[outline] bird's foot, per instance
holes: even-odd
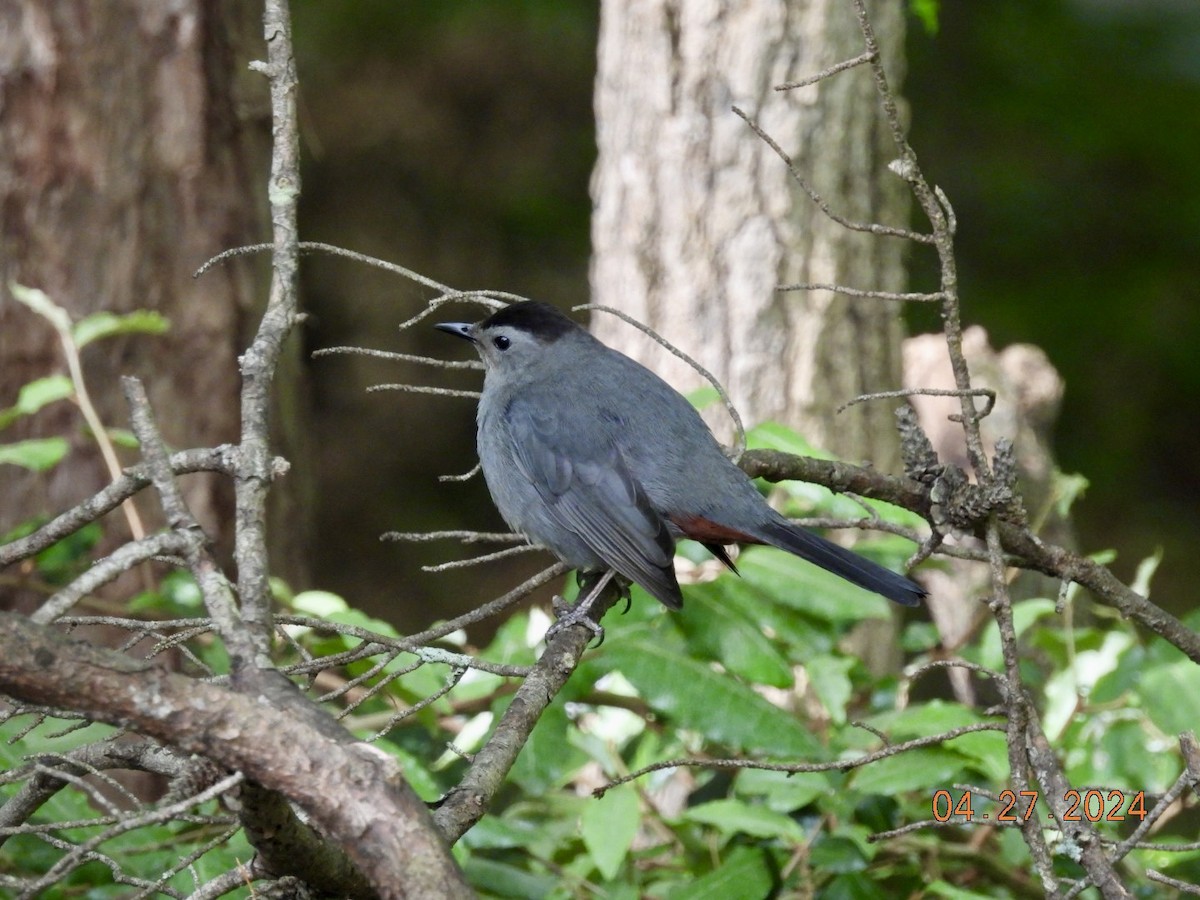
[[[545,633],[547,643],[560,632],[574,625],[581,625],[590,631],[596,641],[595,647],[599,647],[604,641],[604,629],[589,616],[591,603],[585,600],[573,605],[556,594],[552,600],[552,606],[556,616],[556,620]]]
[[[548,630],[546,636],[547,642],[564,629],[573,625],[580,625],[588,629],[597,640],[596,647],[600,646],[604,639],[604,630],[590,615],[592,607],[608,583],[616,574],[610,569],[592,585],[589,591],[573,605],[556,595],[553,599],[553,608],[558,619]]]

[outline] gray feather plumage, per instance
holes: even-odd
[[[478,448],[484,475],[497,507],[511,527],[544,546],[569,565],[582,570],[614,569],[674,609],[683,602],[672,564],[674,542],[692,521],[739,536],[705,541],[714,545],[739,540],[773,544],[810,560],[851,581],[906,605],[914,605],[925,592],[910,580],[791,524],[767,504],[748,477],[728,459],[695,409],[676,390],[640,364],[603,344],[557,311],[540,303],[513,304],[479,324],[448,323],[437,327],[473,341],[485,363],[485,384],[478,411]]]

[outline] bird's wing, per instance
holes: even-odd
[[[654,510],[616,447],[607,441],[589,442],[573,424],[550,417],[531,403],[514,402],[506,412],[514,435],[515,459],[520,470],[538,492],[555,523],[575,534],[615,571],[643,587],[669,607],[680,608],[682,600],[673,567],[674,541],[663,517]]]

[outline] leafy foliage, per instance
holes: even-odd
[[[858,623],[894,614],[879,598],[832,580],[780,551],[756,547],[739,556],[740,576],[696,564],[682,613],[670,613],[635,587],[629,612],[606,620],[607,640],[588,656],[537,726],[492,813],[464,837],[456,851],[474,885],[487,897],[572,897],[599,891],[610,897],[902,896],[1019,897],[1039,890],[1024,846],[1011,822],[1002,822],[1009,763],[1002,721],[987,710],[997,687],[976,674],[977,704],[956,702],[928,664],[944,658],[929,624],[915,617],[899,625],[910,662],[902,675],[874,676],[848,648]],[[1078,810],[1114,841],[1128,836],[1152,798],[1172,784],[1182,767],[1174,735],[1199,719],[1200,676],[1193,664],[1159,639],[1145,641],[1123,620],[1093,610],[1081,624],[1075,597],[1061,616],[1050,599],[1031,598],[1013,608],[1027,682],[1038,692],[1042,718],[1074,784],[1095,786],[1096,796],[1081,796]],[[511,702],[511,678],[393,654],[362,659],[322,673],[320,688],[351,730],[398,757],[421,798],[432,803],[459,781],[465,761]],[[286,625],[283,665],[352,651],[365,633],[398,638],[392,626],[354,610],[341,597],[318,590],[295,594],[277,583],[278,599],[309,624]],[[214,830],[174,822],[116,836],[103,844],[128,878],[154,879]],[[491,663],[530,665],[549,620],[537,609],[510,617],[484,648],[471,648],[460,633],[450,643]],[[92,732],[41,726],[25,732],[12,720],[2,726],[8,767],[94,739]],[[188,577],[172,576],[134,602],[140,615],[165,618],[196,615],[199,595]],[[59,854],[35,836],[21,835],[0,849],[0,872],[45,872]],[[791,514],[862,514],[857,504],[804,485],[781,492]],[[1200,878],[1200,851],[1136,851],[1125,865],[1151,866],[1179,878]],[[82,791],[63,790],[38,814],[40,822],[85,822],[97,814]],[[958,657],[987,671],[1002,669],[998,636],[990,620]],[[40,557],[47,581],[60,581],[88,551],[87,537]],[[211,847],[196,865],[221,872],[250,853],[240,837]],[[203,634],[188,642],[194,663],[221,670],[226,663],[219,645]],[[903,565],[903,543],[889,536],[857,545],[889,565]],[[89,863],[63,884],[106,885],[112,872]],[[752,438],[796,450],[795,437],[768,427]],[[859,764],[855,761],[892,745],[925,739],[924,744]],[[1033,808],[1041,826],[1053,829],[1045,797]],[[1079,871],[1064,847],[1056,861],[1065,876]],[[1182,842],[1186,830],[1167,826],[1155,840]],[[99,825],[71,830],[68,841],[87,841]],[[883,509],[881,516],[907,524],[908,516]],[[638,777],[605,789],[609,783],[645,769]]]
[[[880,897],[919,893],[950,897],[1008,897],[1037,890],[1025,845],[1017,836],[1004,723],[987,709],[1004,666],[998,629],[991,618],[956,656],[975,670],[977,703],[959,703],[934,673],[945,658],[934,627],[913,617],[897,634],[910,662],[902,675],[873,675],[853,652],[853,634],[865,621],[890,622],[896,612],[883,600],[779,550],[752,547],[737,558],[741,577],[719,569],[698,545],[683,544],[687,608],[671,614],[635,587],[629,611],[607,622],[607,641],[586,658],[541,719],[510,774],[510,787],[455,851],[481,895],[493,897],[569,897],[600,891],[612,897]],[[1114,842],[1127,836],[1181,771],[1176,737],[1200,719],[1200,674],[1193,663],[1160,639],[1144,641],[1129,624],[1101,608],[1076,617],[1076,595],[1061,609],[1052,599],[1028,598],[1012,608],[1025,683],[1038,693],[1040,716],[1073,784],[1096,786],[1077,792],[1074,809]],[[512,700],[512,679],[461,662],[469,657],[504,665],[532,665],[549,621],[538,609],[514,615],[479,649],[459,633],[446,638],[447,659],[397,650],[355,655],[366,639],[398,640],[396,629],[323,590],[294,593],[276,581],[276,598],[295,615],[280,627],[281,666],[317,673],[312,685],[353,731],[397,757],[417,794],[432,804],[459,782],[469,753],[482,743]],[[148,817],[135,828],[121,827],[121,811],[84,782],[55,792],[30,821],[0,838],[0,874],[53,877],[55,888],[114,898],[136,884],[179,897],[253,854],[233,817],[212,803],[185,816],[154,818],[155,802],[106,773],[96,778]],[[228,671],[228,655],[204,622],[202,595],[190,575],[176,570],[130,601],[127,612],[154,622],[155,652],[178,647],[183,669],[201,677]],[[106,727],[19,712],[0,719],[0,804],[12,798],[35,763],[115,734]],[[774,490],[789,514],[915,527],[917,516],[881,503],[840,496],[814,484],[790,483]],[[94,522],[33,558],[33,579],[48,588],[68,584],[90,565],[103,530]],[[37,291],[25,298],[45,315],[58,316],[77,348],[113,334],[161,331],[165,324],[152,315],[97,315],[73,324]],[[1156,849],[1139,851],[1126,861],[1183,879],[1200,877],[1200,850],[1169,850],[1184,839],[1167,826]],[[0,412],[0,428],[75,394],[71,379],[54,375],[26,385],[11,408]],[[59,462],[68,442],[53,438],[0,446],[0,461],[44,469]],[[748,434],[748,445],[812,456],[822,455],[793,433],[769,423]],[[855,549],[893,567],[902,566],[910,544],[893,534],[861,540]],[[1158,556],[1141,565],[1134,588],[1148,594]],[[1063,877],[1079,874],[1067,846],[1055,860]],[[312,661],[348,653],[362,658],[313,669]],[[168,637],[175,619],[190,630],[182,640]],[[1050,803],[1034,803],[1029,815],[1046,816]],[[6,541],[34,530],[31,522]]]
[[[751,547],[737,558],[741,577],[719,569],[699,546],[684,543],[686,607],[671,614],[635,587],[629,612],[606,621],[607,641],[589,655],[539,722],[492,813],[462,839],[456,852],[477,889],[488,897],[570,897],[598,891],[609,897],[881,897],[920,893],[949,897],[1009,897],[1037,890],[1026,848],[1002,813],[1009,765],[1002,721],[987,710],[995,679],[976,675],[977,704],[956,703],[928,665],[944,659],[935,628],[914,616],[900,624],[899,640],[910,659],[903,675],[874,676],[852,652],[852,635],[865,621],[890,621],[896,613],[885,601],[776,549]],[[1163,792],[1181,771],[1175,736],[1200,718],[1200,673],[1177,651],[1159,640],[1145,641],[1124,621],[1098,610],[1076,623],[1074,596],[1063,615],[1049,599],[1031,598],[1013,607],[1026,682],[1039,692],[1041,716],[1074,784],[1103,786],[1079,798],[1079,809],[1114,841],[1137,826],[1137,797]],[[513,697],[511,678],[393,650],[322,670],[314,686],[351,729],[397,757],[420,797],[433,803],[460,780],[468,753],[482,743]],[[202,821],[184,818],[115,830],[87,789],[58,791],[32,822],[58,825],[58,845],[26,829],[0,847],[0,873],[50,873],[68,847],[94,841],[104,852],[56,882],[64,889],[88,885],[90,897],[120,896],[124,885],[162,880],[165,892],[186,892],[251,855],[232,818],[211,807]],[[276,581],[277,599],[304,623],[280,626],[284,667],[354,651],[368,635],[397,640],[395,629],[322,590],[295,594]],[[97,740],[97,726],[44,720],[32,727],[17,716],[0,725],[5,770]],[[918,518],[885,504],[842,497],[814,484],[790,483],[774,490],[790,514],[860,521],[869,516],[909,529]],[[549,620],[537,609],[510,617],[482,649],[455,634],[442,643],[494,664],[531,665]],[[176,571],[130,601],[129,612],[163,624],[204,615],[199,590],[190,576]],[[85,569],[102,532],[94,523],[34,559],[42,584],[63,585]],[[0,426],[74,394],[70,380],[55,376],[32,382],[0,417]],[[202,627],[183,643],[184,667],[201,675],[228,670],[224,648]],[[957,656],[987,673],[1003,670],[998,631],[991,620]],[[1180,879],[1200,875],[1200,851],[1135,853],[1129,866],[1151,865]],[[136,316],[88,319],[71,326],[78,344],[127,330],[154,331],[159,326]],[[814,456],[820,453],[788,430],[766,424],[748,435],[749,445]],[[885,533],[859,542],[855,550],[900,568],[912,544]],[[1157,558],[1146,562],[1136,587],[1147,592]],[[1078,871],[1065,849],[1058,860],[1064,876]],[[910,740],[921,745],[890,754],[885,747]],[[0,803],[12,796],[20,780],[0,788]]]

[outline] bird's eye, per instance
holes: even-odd
[[[501,335],[493,338],[492,343],[498,350],[503,351],[508,349],[511,345],[511,339],[506,336]]]

